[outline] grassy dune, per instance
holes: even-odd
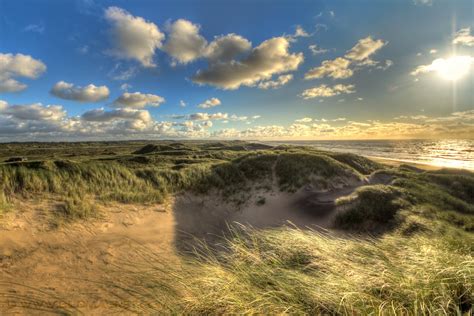
[[[108,284],[110,291],[120,298],[119,305],[128,300],[124,308],[134,312],[164,312],[198,314],[405,314],[472,314],[474,274],[474,177],[472,173],[453,170],[423,171],[407,166],[387,167],[356,155],[322,152],[311,148],[280,146],[275,148],[240,142],[219,143],[191,142],[178,143],[166,142],[151,144],[133,142],[104,144],[77,144],[72,157],[64,144],[37,145],[27,148],[19,144],[11,144],[0,150],[0,157],[6,160],[12,157],[28,157],[27,161],[0,163],[0,211],[9,212],[15,200],[43,197],[58,200],[61,206],[53,214],[62,221],[87,220],[99,216],[95,204],[113,201],[128,203],[158,203],[168,196],[186,191],[202,194],[219,193],[223,200],[243,204],[255,189],[293,192],[309,187],[313,190],[331,190],[361,182],[369,176],[390,181],[361,186],[351,194],[336,201],[340,210],[335,221],[336,233],[324,233],[287,227],[263,230],[237,227],[218,253],[204,247],[193,256],[183,258],[183,267],[169,266],[163,258],[143,251],[149,265],[141,269],[124,269],[122,278]]]

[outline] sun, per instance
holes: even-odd
[[[433,70],[435,70],[442,78],[446,80],[455,81],[459,79],[469,73],[472,61],[472,57],[468,56],[453,56],[446,59],[441,58],[434,60],[431,66]]]

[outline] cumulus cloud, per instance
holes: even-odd
[[[221,105],[221,101],[217,98],[212,98],[205,101],[197,106],[199,108],[205,108],[203,109],[215,107]]]
[[[0,92],[17,92],[26,89],[27,85],[16,80],[15,78],[22,77],[30,79],[36,79],[43,73],[46,71],[46,65],[40,60],[35,59],[29,55],[19,54],[14,55],[12,54],[6,54],[0,53]]]
[[[130,93],[126,92],[120,96],[113,102],[113,106],[123,108],[143,108],[147,106],[156,107],[165,102],[164,98],[160,96],[152,94],[143,94],[139,92]]]
[[[111,33],[114,46],[110,53],[119,58],[132,59],[139,61],[145,67],[156,67],[153,61],[153,57],[156,49],[161,48],[165,36],[155,24],[140,17],[136,17],[121,8],[115,7],[110,7],[105,10],[105,17],[111,25]]]
[[[371,38],[373,37],[369,36],[359,40],[357,44],[350,50],[346,53],[345,57],[352,60],[357,61],[362,61],[367,59],[373,54],[383,47],[387,43],[379,39],[375,40]]]
[[[287,75],[282,75],[278,76],[276,80],[263,81],[258,84],[259,89],[276,89],[288,83],[293,79],[293,75],[291,74],[285,74]]]
[[[250,54],[241,60],[232,60],[228,62],[222,62],[211,64],[208,69],[198,71],[192,79],[195,83],[213,85],[220,88],[232,90],[237,89],[241,86],[253,86],[263,80],[270,79],[274,74],[278,74],[296,70],[304,59],[302,52],[293,54],[288,51],[289,47],[289,41],[283,37],[277,37],[265,41],[251,51]]]
[[[239,35],[233,33],[225,35],[217,36],[212,42],[208,43],[206,39],[200,34],[200,26],[185,19],[180,19],[167,26],[169,34],[167,42],[164,46],[164,50],[172,57],[174,63],[186,64],[201,58],[206,58],[211,63],[226,62],[230,61],[240,54],[251,50],[251,42]]]
[[[110,93],[107,86],[95,86],[93,83],[83,87],[79,86],[75,86],[74,84],[62,81],[58,81],[53,87],[50,92],[54,95],[62,99],[77,101],[82,102],[96,102],[107,99]]]
[[[319,86],[304,90],[300,96],[305,99],[310,99],[320,97],[330,97],[342,94],[349,94],[355,92],[354,85],[349,84],[349,85],[342,84],[338,84],[333,86],[328,86],[324,84]]]
[[[57,121],[62,119],[66,117],[66,113],[61,105],[52,105],[44,106],[40,103],[38,103],[27,105],[9,105],[4,101],[0,106],[0,114],[4,115],[20,120],[37,121],[42,120],[46,120]]]
[[[203,56],[207,43],[206,39],[199,34],[200,26],[184,19],[180,19],[169,25],[169,34],[168,39],[164,47],[164,49],[173,59],[179,63],[184,64],[188,63]]]
[[[471,36],[471,31],[470,27],[465,27],[467,28],[463,28],[456,32],[456,33],[452,42],[454,44],[459,44],[469,46],[474,46],[474,37],[472,34]]]
[[[440,58],[433,60],[431,64],[421,65],[415,68],[411,73],[412,76],[417,76],[424,73],[434,72],[438,72],[442,77],[449,79],[457,79],[457,77],[467,74],[474,63],[474,57],[468,56],[457,56],[446,59]]]
[[[322,78],[327,76],[331,77],[335,79],[342,79],[347,78],[353,75],[353,71],[349,67],[351,63],[349,60],[341,57],[331,60],[327,60],[323,61],[320,67],[313,68],[307,72],[304,76],[305,80],[306,79]]]
[[[223,113],[220,112],[212,114],[206,113],[195,113],[191,114],[188,116],[189,120],[198,121],[220,120],[224,119],[228,119],[229,115],[227,113]]]
[[[375,66],[379,63],[370,59],[370,56],[374,54],[387,43],[379,39],[375,40],[369,36],[359,40],[356,45],[349,50],[343,57],[339,57],[333,60],[326,60],[322,62],[321,66],[310,69],[305,75],[306,80],[318,78],[330,77],[334,79],[343,79],[351,77],[355,71],[350,68],[355,64],[360,67],[369,66]],[[386,69],[392,65],[391,61],[387,60],[385,65],[379,67],[379,69]]]
[[[251,42],[239,35],[231,33],[231,34],[216,37],[206,48],[204,55],[211,63],[222,62],[228,62],[230,61],[240,54],[241,54],[250,50],[252,46]]]
[[[295,120],[296,123],[308,123],[313,121],[313,119],[308,117],[306,117],[299,119]]]
[[[137,130],[141,130],[145,129],[150,126],[153,122],[153,120],[150,114],[147,110],[142,110],[126,108],[121,108],[109,111],[102,108],[96,109],[85,112],[81,117],[81,120],[88,122],[118,122],[124,127],[128,129]]]

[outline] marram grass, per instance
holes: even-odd
[[[138,300],[137,310],[152,312],[167,310],[174,313],[218,315],[225,314],[370,315],[471,315],[473,301],[474,261],[470,247],[466,247],[465,242],[474,242],[474,238],[469,234],[441,236],[420,234],[407,238],[394,233],[379,239],[362,239],[337,237],[318,232],[289,228],[261,231],[240,227],[225,244],[225,249],[217,254],[210,250],[199,251],[198,258],[187,261],[181,268],[169,267],[159,259],[151,259],[143,274],[134,272],[133,277],[142,280],[128,283],[139,284],[129,291]],[[165,279],[167,287],[159,286]],[[154,284],[158,292],[152,293]]]

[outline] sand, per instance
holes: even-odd
[[[126,287],[133,286],[134,279],[128,279],[123,272],[125,268],[147,266],[151,254],[171,267],[179,269],[183,255],[189,255],[194,248],[207,241],[211,249],[219,244],[229,231],[229,226],[239,223],[261,229],[292,225],[304,229],[325,230],[332,229],[333,220],[338,211],[334,201],[339,197],[351,194],[357,187],[370,183],[385,183],[391,179],[369,178],[329,191],[320,191],[307,187],[293,193],[275,191],[253,191],[252,198],[240,205],[224,202],[219,194],[199,195],[184,193],[170,199],[163,205],[136,205],[113,203],[99,206],[103,217],[52,228],[49,224],[48,210],[56,206],[53,200],[35,201],[17,201],[13,211],[6,214],[0,221],[0,310],[4,314],[17,312],[31,314],[33,309],[38,314],[65,310],[94,314],[121,312],[124,306],[116,306],[118,301],[115,289],[108,282]],[[18,303],[23,303],[24,307],[18,307]]]

